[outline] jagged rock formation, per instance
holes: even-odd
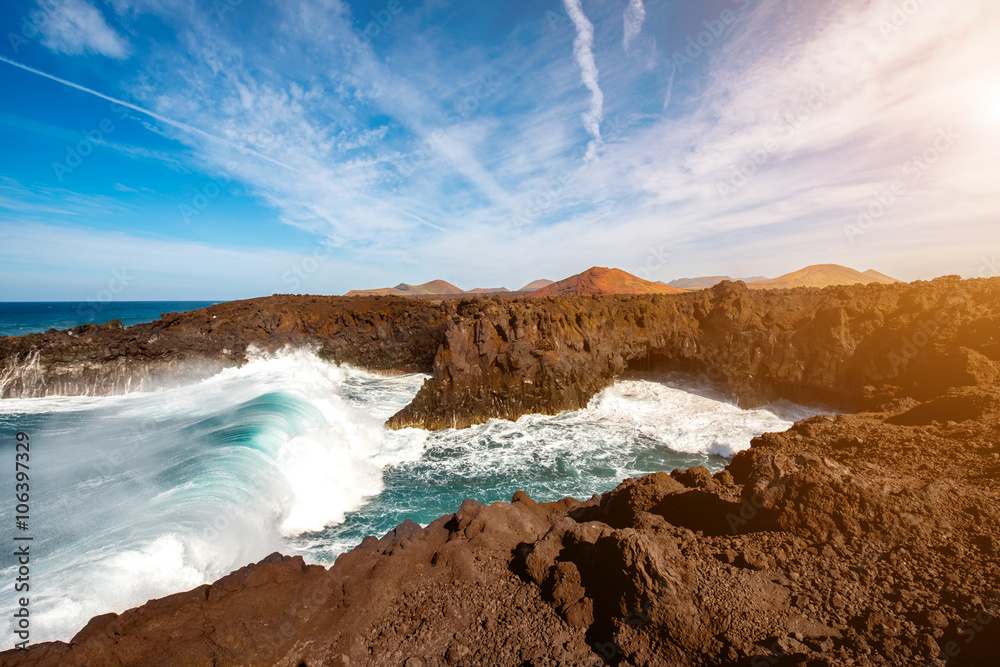
[[[1000,280],[963,281],[948,278],[925,283],[751,292],[743,283],[723,283],[707,291],[677,296],[632,296],[513,301],[466,304],[448,324],[442,348],[434,360],[433,380],[425,384],[412,403],[389,421],[390,427],[417,426],[432,429],[469,425],[491,417],[514,419],[529,412],[553,413],[580,408],[627,369],[687,371],[707,376],[722,385],[742,407],[755,407],[784,397],[799,401],[824,401],[847,408],[876,405],[907,396],[922,398],[952,386],[963,386],[996,374],[1000,351]]]
[[[786,433],[764,435],[714,477],[701,467],[627,480],[612,491],[591,500],[538,504],[519,492],[510,504],[479,505],[472,501],[424,528],[407,521],[381,539],[369,538],[327,570],[276,554],[213,583],[121,613],[96,617],[68,644],[58,642],[0,655],[0,665],[120,665],[431,666],[738,665],[930,665],[964,667],[992,665],[1000,645],[1000,445],[1000,386],[983,385],[950,392],[924,403],[899,403],[887,412],[806,419]],[[960,421],[952,421],[955,401],[971,407]]]
[[[287,345],[315,345],[325,359],[377,370],[434,372],[412,403],[388,421],[391,427],[419,426],[434,429],[585,407],[592,397],[628,369],[686,371],[713,378],[745,408],[781,399],[828,402],[845,408],[872,407],[907,397],[923,399],[950,387],[967,386],[1000,374],[1000,279],[964,281],[944,278],[926,283],[752,291],[741,283],[723,283],[709,290],[691,294],[523,299],[412,300],[389,297],[324,297],[278,296],[224,304],[125,329],[113,324],[16,338],[0,338],[0,397],[111,393],[138,386],[149,388],[243,363],[250,346],[272,351]]]
[[[738,665],[928,665],[974,667],[994,664],[1000,644],[1000,398],[1000,281],[941,279],[932,283],[757,293],[731,282],[695,295],[522,301],[468,300],[447,305],[381,298],[356,311],[341,300],[283,297],[226,305],[127,330],[113,327],[0,341],[7,356],[37,351],[42,383],[88,360],[139,359],[150,368],[168,369],[183,344],[200,359],[236,359],[249,344],[321,343],[327,357],[376,368],[434,366],[435,376],[417,398],[420,424],[491,413],[497,398],[521,397],[516,411],[573,406],[629,365],[696,371],[714,377],[750,401],[775,395],[855,401],[871,413],[809,418],[785,433],[763,435],[714,477],[703,467],[629,480],[599,498],[539,504],[519,492],[510,504],[479,505],[472,501],[424,528],[407,521],[381,539],[370,538],[326,569],[276,555],[213,583],[124,612],[96,617],[73,639],[0,654],[0,665],[388,665],[421,666]]]

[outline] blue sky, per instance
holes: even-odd
[[[991,0],[847,0],[830,4],[781,0],[568,0],[503,2],[284,0],[13,0],[0,7],[0,300],[87,300],[127,275],[120,299],[230,299],[277,293],[332,293],[442,278],[465,288],[521,285],[540,277],[559,279],[595,265],[618,267],[653,280],[716,274],[774,276],[817,262],[877,269],[908,280],[958,273],[967,276],[997,274],[1000,234],[1000,6]]]

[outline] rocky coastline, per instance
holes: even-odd
[[[273,351],[287,345],[315,345],[325,358],[378,370],[432,371],[433,377],[390,426],[457,427],[490,418],[577,408],[627,369],[679,370],[711,377],[743,405],[758,405],[780,397],[834,402],[846,412],[803,420],[785,433],[764,434],[715,476],[699,467],[628,480],[599,497],[539,504],[520,492],[509,502],[483,506],[471,500],[425,527],[407,521],[382,538],[370,537],[328,569],[276,554],[213,583],[123,612],[96,617],[73,639],[0,654],[0,665],[373,665],[433,666],[720,665],[995,665],[1000,644],[1000,280],[943,279],[926,283],[752,292],[740,283],[725,283],[695,294],[522,300],[277,297],[217,306],[125,330],[115,326],[0,340],[0,363],[6,363],[5,397],[56,390],[120,391],[102,372],[105,361],[143,370],[150,383],[171,381],[192,362],[210,368],[243,363],[251,346]],[[26,353],[37,355],[35,377],[13,370]]]
[[[483,506],[471,500],[424,528],[407,521],[380,539],[370,537],[327,569],[275,554],[213,583],[123,612],[94,618],[71,642],[37,645],[29,651],[0,654],[0,665],[403,665],[407,667],[439,665],[745,665],[993,665],[1000,646],[1000,469],[1000,387],[986,386],[953,391],[931,401],[884,412],[818,417],[797,423],[789,432],[762,436],[716,476],[701,467],[627,480],[612,491],[589,500],[538,504],[520,492],[510,502]],[[975,415],[954,422],[955,401],[974,406]]]
[[[690,372],[713,379],[742,407],[756,407],[785,397],[800,402],[821,401],[846,409],[872,408],[905,396],[925,400],[948,388],[994,381],[1000,373],[994,363],[1000,356],[995,334],[1000,320],[1000,279],[962,281],[956,277],[918,283],[752,291],[742,283],[724,282],[708,290],[690,294],[506,299],[495,297],[414,300],[397,297],[276,296],[222,304],[123,329],[117,322],[0,340],[0,398],[90,394],[105,395],[193,380],[245,362],[253,349],[274,352],[286,346],[314,346],[322,358],[371,370],[429,373],[433,375],[410,404],[388,421],[390,428],[417,426],[431,430],[466,426],[496,418],[514,419],[529,413],[552,413],[585,407],[590,399],[628,369]]]

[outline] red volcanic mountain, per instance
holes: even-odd
[[[675,294],[684,293],[684,290],[644,280],[619,269],[612,269],[600,267],[594,267],[582,273],[539,289],[532,293],[529,297],[534,298],[550,296],[583,296],[629,294]]]

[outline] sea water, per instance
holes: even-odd
[[[194,310],[209,306],[219,302],[187,301],[157,301],[137,302],[92,300],[87,302],[0,302],[0,336],[20,336],[33,333],[41,333],[53,328],[60,330],[87,324],[102,324],[117,319],[126,326],[160,319],[161,314]]]
[[[12,471],[16,431],[31,436],[31,596],[32,641],[69,640],[93,615],[122,611],[155,598],[205,584],[274,551],[303,555],[308,562],[327,565],[368,535],[380,536],[408,518],[422,524],[456,510],[466,497],[485,503],[510,500],[515,491],[523,490],[539,501],[586,497],[611,489],[627,476],[702,464],[715,472],[760,433],[783,430],[816,410],[785,403],[744,412],[706,386],[680,376],[638,377],[620,381],[595,397],[585,409],[552,416],[525,416],[515,422],[496,420],[467,429],[432,432],[415,429],[388,431],[382,423],[411,400],[427,375],[384,376],[323,362],[311,349],[253,357],[243,368],[225,370],[210,379],[153,392],[106,397],[58,397],[0,400],[0,455]],[[5,474],[0,485],[0,524],[14,526],[13,474]],[[6,548],[0,560],[0,582],[13,582],[15,562]]]

